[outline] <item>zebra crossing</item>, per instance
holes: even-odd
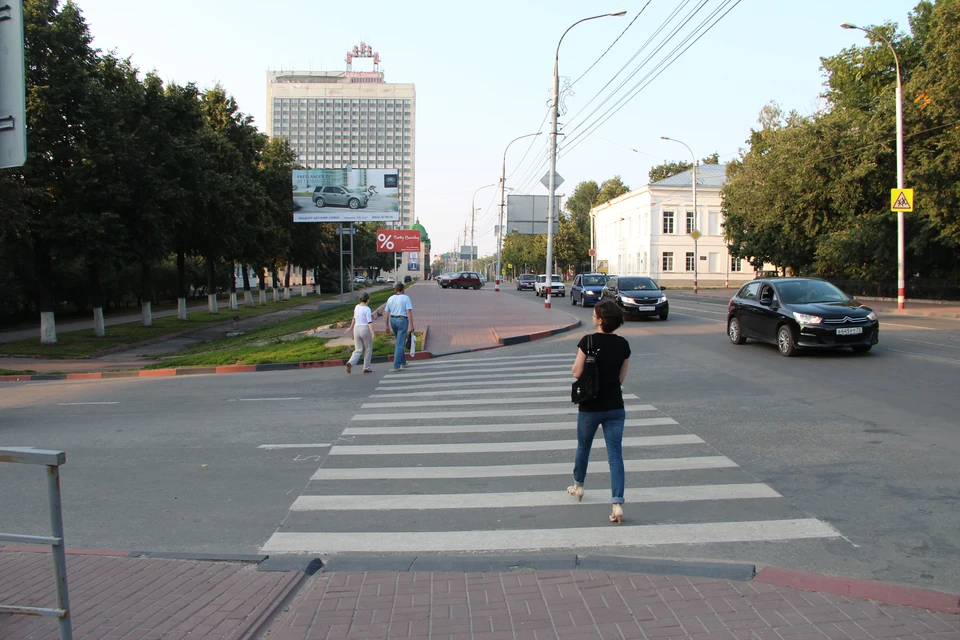
[[[261,548],[263,553],[306,553],[310,554],[539,551],[838,538],[841,534],[831,526],[800,511],[769,486],[750,477],[737,464],[635,394],[624,392],[626,415],[623,450],[626,478],[626,515],[623,526],[609,524],[609,476],[602,434],[594,442],[582,503],[567,495],[576,447],[576,406],[569,402],[570,354],[542,354],[522,356],[468,357],[415,363],[403,373],[387,373],[343,430],[304,491],[293,502],[283,523]]]

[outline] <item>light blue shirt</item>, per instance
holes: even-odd
[[[388,299],[385,306],[386,311],[389,316],[400,316],[406,318],[408,310],[413,311],[412,300],[405,294],[395,294]]]

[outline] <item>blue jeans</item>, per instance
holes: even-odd
[[[575,460],[574,479],[576,485],[583,486],[586,475],[590,452],[597,429],[602,425],[610,473],[612,504],[624,504],[625,475],[622,454],[622,442],[625,418],[625,409],[616,409],[600,412],[578,412],[577,434],[578,442]]]
[[[399,369],[399,367],[406,364],[405,349],[405,343],[408,330],[408,318],[404,317],[390,317],[391,328],[396,337],[396,344],[393,365],[394,369]]]

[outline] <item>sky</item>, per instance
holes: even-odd
[[[862,32],[839,28],[844,21],[864,26],[893,22],[906,31],[915,0],[551,0],[465,2],[424,0],[345,2],[277,0],[267,3],[244,0],[73,0],[83,13],[97,48],[127,57],[143,72],[154,70],[163,80],[209,87],[219,82],[264,131],[268,70],[344,70],[347,51],[364,41],[379,53],[386,81],[416,84],[415,216],[429,233],[434,255],[474,241],[481,256],[494,254],[499,195],[496,185],[505,159],[508,188],[519,194],[547,195],[539,181],[546,173],[553,58],[562,35],[559,63],[561,84],[574,83],[562,99],[557,173],[565,180],[556,193],[566,197],[583,180],[603,181],[618,175],[631,189],[645,186],[650,168],[664,161],[691,160],[690,150],[661,136],[682,140],[699,160],[717,151],[722,163],[739,156],[762,107],[771,102],[808,116],[823,107],[820,59],[868,42]],[[586,21],[563,34],[577,20],[623,9],[627,15]],[[539,131],[543,134],[511,143],[512,139]]]

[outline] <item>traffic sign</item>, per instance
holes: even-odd
[[[701,232],[697,231],[699,230],[694,229],[692,233],[690,234],[692,238],[696,241],[702,236]]]
[[[596,256],[597,252],[595,248],[590,248],[588,254],[592,257]]]
[[[554,170],[554,189],[558,188],[565,180]],[[541,184],[546,188],[549,189],[549,182],[550,174],[549,169],[540,180]]]
[[[25,105],[25,82],[23,16],[22,2],[16,1],[0,5],[0,168],[20,167],[25,164],[27,151]]]
[[[891,189],[891,211],[896,212],[912,212],[913,208],[914,194],[913,189],[896,189]]]

